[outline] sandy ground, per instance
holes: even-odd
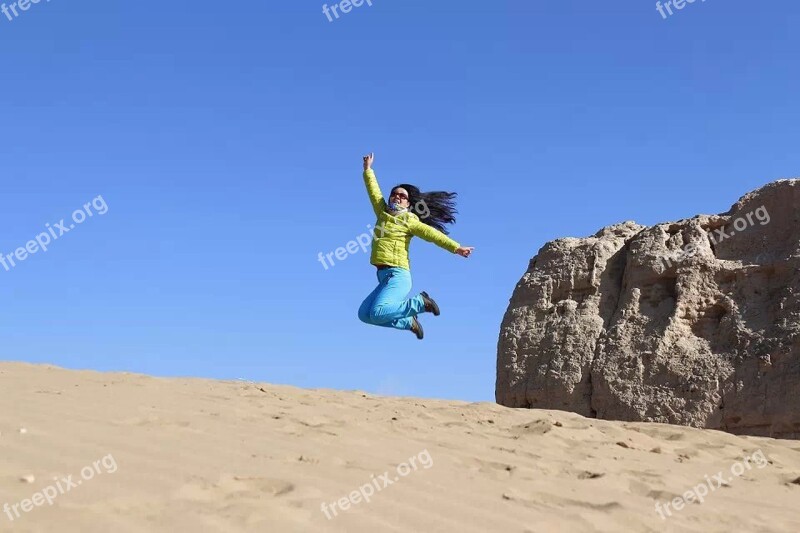
[[[507,409],[491,403],[472,403],[377,396],[356,391],[308,390],[273,385],[194,379],[163,379],[124,373],[101,373],[19,363],[0,363],[0,506],[0,531],[127,532],[348,531],[470,532],[655,531],[800,531],[800,442],[734,436],[720,432],[654,424],[600,421],[558,411]]]

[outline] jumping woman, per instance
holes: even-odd
[[[444,225],[454,223],[456,193],[436,192],[423,193],[415,186],[408,184],[397,185],[392,190],[387,203],[384,199],[372,167],[375,154],[369,154],[363,158],[364,171],[363,176],[371,204],[377,220],[373,233],[372,249],[370,262],[377,267],[378,285],[360,306],[358,314],[360,320],[368,324],[412,331],[419,340],[423,339],[423,329],[416,315],[429,311],[437,316],[441,313],[435,301],[425,292],[406,300],[412,285],[408,253],[410,241],[414,235],[431,242],[452,253],[468,258],[475,248],[465,247],[448,237]]]

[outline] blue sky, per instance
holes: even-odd
[[[799,40],[800,4],[788,0],[695,2],[664,21],[651,1],[587,2],[373,0],[329,23],[319,1],[118,2],[52,0],[33,5],[11,21],[0,14],[1,69],[0,136],[2,194],[0,252],[7,255],[100,194],[108,207],[8,271],[0,268],[0,358],[104,370],[123,370],[167,376],[202,376],[429,397],[493,401],[498,330],[512,290],[541,245],[557,237],[591,235],[604,226],[626,220],[648,224],[726,210],[741,195],[774,179],[800,176]],[[357,320],[357,307],[377,282],[367,254],[358,252],[326,271],[316,259],[359,235],[374,219],[361,179],[361,155],[376,152],[375,169],[384,191],[399,182],[459,192],[459,216],[451,236],[477,250],[467,261],[416,239],[411,252],[414,291],[427,290],[442,305],[441,317],[423,316],[426,338],[420,343],[409,333],[367,326]]]

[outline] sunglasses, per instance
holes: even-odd
[[[395,197],[399,198],[403,200],[407,200],[409,199],[407,195],[403,193],[397,192],[393,192],[390,197]]]

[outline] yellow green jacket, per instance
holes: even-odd
[[[460,244],[434,228],[422,222],[416,214],[409,212],[405,212],[395,216],[387,212],[387,206],[382,194],[373,169],[364,171],[363,176],[370,201],[377,219],[373,234],[372,250],[370,261],[372,265],[387,265],[410,270],[409,255],[409,244],[414,235],[453,253],[459,248]]]

